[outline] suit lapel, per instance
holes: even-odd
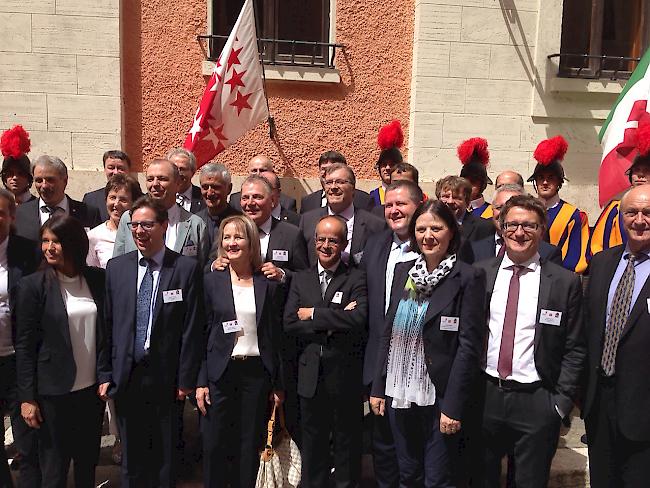
[[[339,289],[340,285],[346,280],[347,274],[348,269],[346,265],[341,261],[337,269],[329,283],[325,294],[323,300],[325,304],[329,304],[331,301],[334,295]],[[319,289],[320,287],[320,279],[319,281]]]
[[[279,222],[277,219],[273,218],[271,220],[272,222],[267,249],[265,261],[272,261],[273,249],[279,248],[278,241],[281,237],[278,232],[274,232],[274,230],[277,226]]]
[[[177,235],[174,247],[174,251],[175,251],[181,254],[188,235],[190,230],[190,223],[189,221],[192,214],[188,212],[180,206],[180,217],[179,221],[177,225]],[[198,242],[193,244],[198,245]]]
[[[435,300],[429,301],[424,323],[427,324],[430,320],[438,315],[453,299],[457,294],[460,287],[460,279],[458,266],[454,266],[452,270],[436,287],[433,291],[433,295],[435,295]]]
[[[462,224],[461,229],[461,234],[465,240],[469,240],[474,231],[475,225],[475,221],[472,215],[468,212],[467,212]]]
[[[650,297],[650,278],[644,284],[631,310],[627,321],[621,333],[621,339],[627,334],[643,314],[647,314],[648,312],[647,306],[648,306],[647,298]]]
[[[607,315],[607,307],[609,287],[616,271],[619,262],[624,251],[624,246],[620,246],[618,250],[610,256],[610,260],[601,268],[607,270],[602,278],[602,283],[606,283],[606,286],[600,286],[599,289],[602,290],[602,294],[597,301],[598,305],[598,313],[593,315],[595,317],[603,317],[603,322],[598,325],[600,333],[604,334],[608,318]],[[635,307],[633,305],[628,322],[629,325]],[[627,328],[627,324],[621,334],[625,333]],[[638,297],[642,297],[641,293]]]
[[[541,339],[541,333],[542,327],[539,323],[540,314],[542,309],[548,310],[550,307],[548,306],[553,279],[553,275],[550,266],[545,266],[542,262],[540,272],[540,280],[538,302],[536,314],[536,323],[534,339],[535,352],[539,346],[539,342]]]
[[[499,268],[502,262],[502,258],[495,258],[487,263],[484,268],[486,273],[486,291],[488,295],[488,303],[493,292],[495,283]]]
[[[360,243],[365,243],[366,226],[366,220],[356,207],[355,208],[354,213],[355,211],[353,230],[351,247],[350,248],[350,264],[354,263],[354,257],[358,252],[362,251],[362,244]]]
[[[52,311],[53,315],[57,316],[57,320],[53,321],[53,322],[57,323],[64,338],[66,344],[69,349],[72,350],[68,319],[67,315],[66,308],[58,278],[55,271],[53,269],[47,272],[44,278],[49,284],[47,298],[53,304]]]
[[[175,267],[175,257],[167,248],[164,254],[163,263],[160,272],[156,294],[156,298],[154,310],[154,314],[152,320],[152,334],[157,318],[158,320],[163,303],[163,292],[169,290]]]
[[[385,298],[386,292],[386,281],[385,277],[387,272],[387,264],[392,247],[393,237],[392,231],[387,233],[387,237],[380,247],[381,250],[378,256],[379,276],[384,278],[379,280],[380,296]],[[367,263],[371,266],[375,266],[375,263]]]
[[[253,276],[254,294],[255,298],[256,314],[256,323],[259,329],[261,316],[263,311],[266,293],[268,285],[268,281],[263,275],[259,273],[255,273]]]

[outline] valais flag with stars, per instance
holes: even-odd
[[[623,89],[599,133],[599,137],[603,151],[599,175],[599,202],[601,207],[605,205],[619,193],[627,189],[630,184],[628,178],[625,174],[638,152],[636,148],[636,132],[640,120],[650,119],[648,111],[648,101],[650,94],[650,50],[648,50],[641,59],[637,67]]]
[[[245,133],[267,119],[269,115],[264,93],[261,67],[259,57],[252,0],[246,0],[232,31],[217,61],[213,72],[207,85],[192,125],[186,136],[184,147],[195,154],[199,166],[207,162],[233,143]]]

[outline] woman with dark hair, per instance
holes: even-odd
[[[207,320],[207,352],[200,371],[196,392],[197,404],[202,414],[201,429],[203,439],[204,483],[207,488],[227,486],[248,488],[255,485],[260,450],[263,446],[267,412],[270,399],[279,405],[284,399],[281,362],[282,320],[284,299],[281,283],[267,279],[261,271],[262,261],[257,226],[247,216],[230,216],[221,222],[217,236],[217,257],[228,257],[228,267],[204,274],[204,291]]]
[[[451,467],[454,455],[452,445],[462,426],[463,412],[468,400],[474,375],[479,369],[479,356],[485,332],[485,277],[482,272],[457,260],[456,255],[460,242],[460,233],[455,217],[445,203],[437,200],[429,200],[420,205],[412,217],[409,228],[412,249],[420,253],[416,260],[399,264],[395,268],[390,304],[378,357],[378,374],[372,385],[371,408],[376,415],[387,415],[395,441],[401,486],[453,487]]]
[[[76,219],[68,216],[54,216],[40,228],[41,245],[44,261],[39,271],[22,279],[18,284],[16,306],[16,326],[17,396],[21,406],[21,415],[29,427],[38,430],[39,458],[43,487],[65,487],[70,461],[74,464],[75,487],[95,487],[95,468],[98,460],[104,404],[97,395],[97,369],[107,368],[108,354],[104,347],[105,341],[103,318],[104,294],[104,270],[88,267],[85,260],[88,250],[88,240],[82,224]]]

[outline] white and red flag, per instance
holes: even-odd
[[[246,0],[232,31],[217,61],[198,108],[192,126],[188,132],[183,146],[195,154],[199,166],[203,165],[236,141],[241,136],[268,118],[269,114],[264,91],[262,72],[257,44],[257,40],[252,0]]]

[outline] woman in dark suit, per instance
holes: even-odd
[[[453,214],[443,202],[429,200],[418,207],[410,223],[411,248],[420,251],[417,260],[396,265],[390,304],[378,357],[378,375],[373,382],[370,403],[375,415],[388,415],[396,446],[401,486],[453,487],[451,468],[453,452],[449,444],[462,428],[462,415],[470,394],[473,377],[479,369],[479,356],[485,332],[485,278],[482,272],[457,260],[456,255],[460,241],[459,229]]]
[[[203,415],[201,423],[204,451],[204,483],[206,487],[254,487],[259,460],[259,450],[263,445],[269,398],[279,405],[283,399],[283,388],[281,360],[283,289],[279,283],[268,280],[260,270],[262,262],[258,232],[255,224],[247,216],[231,216],[222,221],[217,236],[217,257],[226,257],[229,264],[224,270],[207,273],[204,277],[205,308],[207,317],[207,352],[200,371],[196,395],[198,407]]]
[[[38,429],[39,458],[43,487],[65,487],[70,460],[74,463],[75,487],[95,487],[95,468],[98,460],[104,404],[97,395],[97,369],[107,361],[104,343],[103,309],[104,301],[104,270],[86,266],[85,259],[88,252],[88,240],[83,227],[77,219],[66,216],[50,218],[40,229],[41,245],[44,261],[39,271],[22,279],[18,284],[16,306],[16,333],[17,387],[22,417],[31,428]]]

